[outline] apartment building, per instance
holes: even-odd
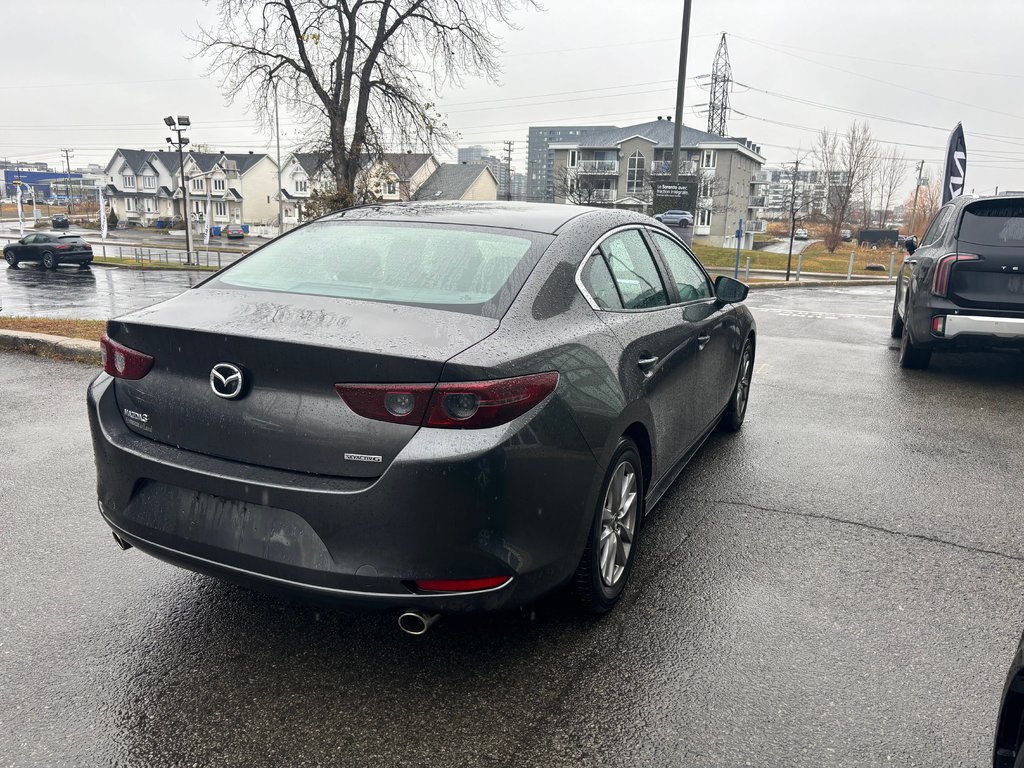
[[[543,126],[528,128],[526,199],[532,202],[554,202],[554,152],[551,148],[551,144],[561,144],[580,140],[585,132],[609,130],[615,126]]]
[[[618,128],[584,130],[573,140],[548,143],[554,158],[552,166],[552,196],[555,203],[574,202],[651,212],[654,186],[669,181],[675,124],[669,119],[660,117],[655,121]],[[759,217],[765,202],[762,190],[767,182],[761,171],[764,161],[758,146],[747,139],[723,137],[683,126],[679,160],[681,180],[688,180],[696,191],[694,239],[710,244],[731,247],[736,243],[735,232],[740,219],[744,221],[743,247],[751,247],[754,233],[764,231],[767,223]],[[584,183],[588,188],[587,200],[580,201],[574,193]]]

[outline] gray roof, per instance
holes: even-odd
[[[189,152],[188,155],[197,165],[202,173],[208,173],[213,170],[217,163],[224,155],[220,153],[211,153]]]
[[[440,166],[415,193],[414,199],[419,201],[446,200],[461,200],[463,196],[480,176],[486,172],[493,180],[493,175],[487,165],[473,164],[457,164],[447,163]]]
[[[639,135],[654,141],[657,147],[672,148],[674,140],[674,122],[670,120],[656,120],[645,123],[583,134],[578,145],[583,148],[611,148],[632,137]],[[681,132],[681,147],[696,147],[699,143],[712,142],[734,142],[741,145],[745,145],[743,140],[720,136],[683,125]]]
[[[223,155],[236,163],[238,171],[243,174],[265,157],[268,156],[264,153],[235,153]]]
[[[326,168],[329,155],[325,152],[311,152],[307,153],[295,153],[294,156],[307,175],[311,177],[317,176],[320,172]]]
[[[140,175],[154,153],[147,150],[136,150],[119,148],[115,151],[123,156],[128,165],[136,175]]]
[[[384,153],[383,160],[388,163],[401,180],[408,180],[426,163],[431,159],[432,155],[428,153],[413,153]]]

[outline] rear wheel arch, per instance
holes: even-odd
[[[651,440],[647,428],[640,422],[634,422],[623,432],[622,436],[631,439],[636,446],[640,456],[643,472],[644,488],[648,490],[651,486],[651,481],[653,461]]]

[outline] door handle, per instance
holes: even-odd
[[[702,351],[703,349],[711,339],[711,335],[701,335],[697,337],[698,345],[698,351]]]
[[[917,260],[918,259],[909,259],[907,263],[911,265],[915,265],[918,263]]]
[[[645,376],[651,375],[650,371],[659,361],[660,357],[648,355],[648,356],[639,358],[637,364],[643,372]]]

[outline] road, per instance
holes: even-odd
[[[444,619],[423,639],[401,635],[391,614],[354,614],[321,606],[290,604],[186,572],[132,551],[120,553],[96,511],[91,449],[84,408],[84,387],[94,372],[85,366],[0,354],[0,452],[4,457],[0,575],[6,590],[0,620],[0,765],[679,766],[983,766],[988,758],[1002,680],[1024,623],[1024,530],[1021,525],[1024,365],[1018,357],[936,357],[929,372],[901,372],[888,332],[890,288],[763,291],[750,297],[761,331],[748,422],[738,436],[713,436],[675,484],[644,529],[632,582],[616,611],[600,620],[581,618],[556,596],[520,613],[480,619]]]
[[[770,253],[789,254],[789,240],[787,239],[781,242],[771,244],[759,250],[763,252]],[[800,253],[810,245],[817,242],[821,242],[821,239],[812,239],[808,240],[793,240],[793,254],[795,255]]]

